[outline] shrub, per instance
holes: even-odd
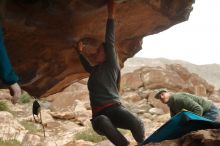
[[[29,103],[31,99],[31,96],[26,92],[25,92],[21,95],[20,100],[20,102],[23,103]]]
[[[107,139],[105,136],[98,135],[92,128],[90,125],[89,127],[82,131],[76,134],[75,135],[75,140],[83,140],[92,142],[97,143]],[[127,133],[127,130],[119,129],[119,130],[123,135]]]
[[[32,133],[43,132],[41,131],[43,130],[39,129],[38,128],[34,123],[25,121],[21,121],[23,122],[20,122],[23,127],[27,130],[28,130],[30,134],[31,133],[34,134]]]
[[[12,139],[14,140],[4,140],[0,139],[0,146],[22,146],[22,145],[19,141]]]
[[[82,131],[76,134],[75,135],[75,139],[78,140],[82,140],[89,141],[97,143],[106,139],[104,136],[101,136],[96,133],[92,128],[91,126]]]
[[[9,108],[6,102],[2,101],[0,101],[0,111],[9,111]]]

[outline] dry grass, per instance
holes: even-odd
[[[0,139],[0,146],[22,146],[22,145],[19,141],[15,140],[4,140]]]

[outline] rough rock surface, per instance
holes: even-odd
[[[214,92],[214,86],[209,84],[208,82],[196,74],[192,73],[190,73],[187,69],[182,66],[178,64],[170,64],[172,65],[167,65],[164,67],[150,67],[146,66],[133,72],[134,73],[130,73],[123,75],[122,80],[122,84],[121,86],[126,89],[136,90],[137,89],[141,87],[144,87],[145,89],[149,89],[166,88],[173,91],[183,91],[191,93],[202,96],[208,96]]]
[[[220,145],[220,130],[218,129],[211,129],[207,130],[201,130],[194,132],[191,133],[186,135],[181,138],[174,140],[169,140],[158,143],[150,144],[145,145],[147,146],[158,146],[162,145],[173,146],[206,146],[216,146]]]
[[[134,96],[137,91],[139,96],[143,96],[148,102],[150,104],[154,107],[160,107],[165,113],[169,112],[169,108],[164,104],[154,98],[154,94],[152,91],[148,91],[149,89],[152,90],[160,88],[166,88],[171,91],[178,92],[180,91],[187,92],[198,95],[208,97],[213,100],[218,102],[219,100],[218,92],[214,90],[214,86],[209,84],[208,82],[196,74],[190,72],[185,68],[178,64],[171,64],[169,65],[153,67],[146,66],[136,70],[133,72],[125,74],[122,77],[121,85],[122,89],[122,93],[123,92],[127,93],[122,95],[124,98],[128,98],[129,92],[132,92],[133,96],[132,95],[132,100],[138,99],[138,98]]]
[[[23,88],[29,91],[30,93],[38,96],[44,94],[45,96],[60,91],[77,80],[87,76],[80,63],[74,47],[77,41],[82,40],[86,42],[87,46],[85,53],[92,59],[96,47],[103,41],[104,37],[106,17],[106,13],[105,0],[45,0],[12,0],[6,7],[5,25],[6,43],[11,61],[17,73],[20,75]],[[193,0],[126,0],[117,6],[116,24],[117,26],[116,32],[117,44],[117,50],[122,64],[128,57],[131,57],[141,49],[142,37],[160,32],[176,24],[187,20],[192,9]]]
[[[28,131],[15,119],[14,118],[12,114],[8,112],[4,111],[0,111],[0,117],[1,121],[0,128],[0,138],[4,140],[13,139],[13,138],[17,140],[20,140],[21,141],[24,137]]]
[[[40,100],[42,107],[42,118],[45,126],[46,138],[43,137],[42,127],[38,123],[34,123],[31,111],[31,103],[23,104],[19,103],[14,106],[9,102],[7,102],[12,113],[6,112],[0,112],[0,118],[1,122],[0,127],[0,139],[6,139],[13,138],[19,140],[23,145],[40,146],[113,146],[109,140],[103,140],[94,142],[94,132],[91,136],[90,132],[93,132],[90,122],[91,116],[91,110],[89,107],[89,101],[88,94],[85,83],[85,79],[73,84],[64,90],[63,92],[52,95]],[[163,104],[157,104],[158,100],[153,97],[153,89],[147,89],[143,86],[132,89],[123,91],[121,100],[123,105],[134,114],[138,115],[143,122],[146,130],[145,133],[146,138],[167,121],[170,119],[170,115],[161,105],[167,106]],[[187,135],[179,139],[166,141],[159,143],[151,144],[148,146],[189,146],[198,146],[202,145],[207,146],[218,146],[220,139],[219,129],[214,130],[201,130]],[[213,94],[208,97],[214,100],[215,104],[220,108],[219,91],[209,91]],[[127,131],[124,134],[129,141],[131,146],[136,145],[136,143],[131,133]],[[1,99],[6,99],[9,97],[9,92],[5,90],[0,90]],[[180,76],[186,79],[191,77],[191,73],[184,72],[184,68],[183,68]],[[165,68],[160,72],[168,72],[171,68]],[[81,133],[80,139],[75,137],[75,136],[83,131],[83,137]],[[196,83],[203,83],[203,79],[197,78],[198,79]],[[172,70],[172,74],[178,74],[176,70]],[[185,87],[191,87],[188,83]],[[168,85],[165,81],[163,86]],[[177,92],[179,88],[175,89],[172,89]],[[153,67],[152,71],[158,68]],[[175,84],[175,82],[171,82],[170,84]],[[90,140],[89,140],[85,137],[90,137]],[[170,75],[168,79],[173,77]],[[151,80],[156,78],[153,77]]]

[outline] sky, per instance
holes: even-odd
[[[135,56],[137,57],[152,58],[158,58],[163,57],[161,58],[184,60],[198,65],[207,64],[211,64],[213,63],[220,64],[220,53],[218,53],[220,50],[220,0],[195,0],[195,3],[193,5],[193,10],[190,15],[188,21],[183,22],[176,25],[160,33],[148,36],[143,39],[142,50],[138,52]]]

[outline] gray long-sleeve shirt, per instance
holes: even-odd
[[[108,19],[107,21],[105,39],[105,43],[104,47],[106,56],[106,60],[103,64],[95,66],[92,66],[86,58],[81,54],[80,55],[80,60],[86,71],[90,73],[90,76],[88,82],[88,86],[90,98],[90,103],[92,108],[100,107],[109,103],[120,103],[119,98],[117,82],[118,82],[120,75],[120,70],[114,46],[115,40],[114,24],[114,20],[112,19]]]

